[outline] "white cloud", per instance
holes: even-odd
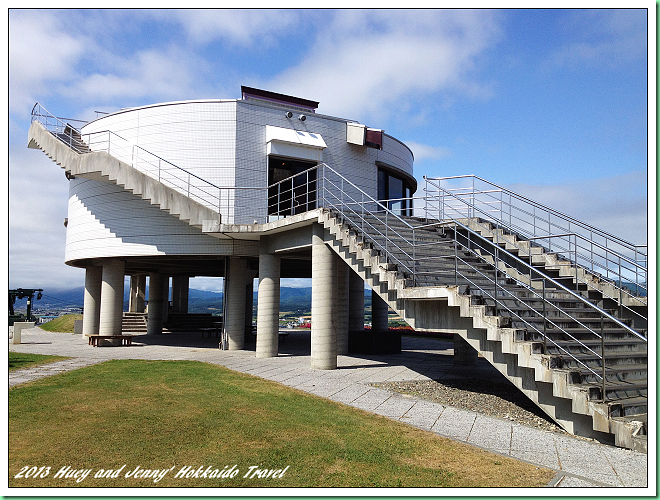
[[[647,244],[648,208],[647,183],[646,172],[633,172],[628,174],[610,178],[574,182],[570,184],[542,185],[519,184],[506,186],[511,190],[609,233],[635,244]]]
[[[9,284],[13,287],[71,288],[84,285],[84,271],[64,265],[64,257],[66,230],[63,223],[67,215],[68,197],[68,184],[63,170],[40,151],[27,149],[24,144],[11,147],[10,152],[9,187]],[[28,133],[23,130],[24,138]]]
[[[583,11],[568,11],[568,18],[565,37],[574,41],[564,46],[550,57],[549,64],[553,66],[567,66],[583,70],[584,64],[597,66],[614,67],[619,66],[631,60],[646,57],[647,43],[647,12],[643,9],[625,9],[621,10],[605,9],[595,9]]]
[[[77,62],[85,50],[84,41],[73,37],[64,31],[57,18],[51,11],[37,10],[11,10],[10,14],[9,31],[9,73],[10,95],[10,112],[24,114],[28,111],[37,99],[37,95],[49,93],[47,86],[49,82],[73,79]]]
[[[178,47],[171,46],[163,50],[146,50],[121,58],[114,57],[108,58],[110,72],[104,74],[94,73],[80,79],[61,89],[61,92],[74,96],[79,96],[85,99],[105,102],[116,100],[148,97],[152,99],[181,99],[181,96],[189,96],[195,84],[194,73],[202,72],[205,64],[193,55]]]
[[[451,152],[448,148],[440,146],[431,146],[422,144],[412,141],[404,141],[405,143],[412,151],[416,162],[431,159],[439,160],[451,156]]]
[[[200,44],[207,43],[220,39],[224,39],[239,45],[249,46],[257,42],[268,43],[274,41],[276,36],[295,26],[299,20],[299,12],[288,10],[254,9],[233,9],[229,10],[219,9],[208,10],[196,9],[154,12],[157,17],[164,16],[180,23],[192,41]]]
[[[488,11],[443,10],[425,11],[353,11],[338,11],[333,22],[324,29],[320,29],[318,37],[302,62],[297,66],[286,70],[267,84],[267,88],[320,101],[322,112],[351,118],[365,114],[371,118],[391,114],[404,108],[409,100],[420,100],[432,93],[443,90],[457,91],[474,96],[488,96],[490,91],[471,77],[476,57],[498,37],[497,16]]]

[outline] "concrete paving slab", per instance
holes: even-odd
[[[414,400],[414,403],[411,407],[399,420],[413,426],[427,430],[431,430],[446,407],[442,405],[423,400]]]
[[[552,433],[524,426],[517,425],[512,428],[511,447],[510,455],[515,458],[538,464],[551,469],[560,470],[560,465],[555,443],[554,436]]]
[[[583,441],[573,438],[566,437],[559,435],[554,436],[561,470],[570,472],[581,477],[614,486],[623,486],[604,453],[602,447],[597,444]]]
[[[329,397],[331,400],[347,404],[349,404],[356,399],[368,391],[370,387],[354,383],[353,383]]]
[[[335,384],[337,383],[327,384],[321,383],[308,385],[304,385],[299,387],[299,389],[321,397],[328,398],[338,393],[353,384],[346,382],[348,383]]]
[[[627,487],[636,486],[648,486],[648,467],[647,463],[648,459],[647,455],[629,450],[618,448],[606,447],[602,449],[605,456],[617,475],[623,486]]]
[[[567,488],[591,488],[600,486],[599,484],[580,478],[572,476],[564,476],[556,486],[556,487]]]
[[[476,419],[477,413],[462,410],[447,406],[439,417],[431,429],[431,431],[443,436],[460,441],[466,442]]]
[[[466,441],[471,444],[497,452],[506,455],[510,455],[512,430],[513,424],[510,422],[488,416],[477,414],[471,431]]]
[[[389,393],[391,396],[374,409],[374,413],[393,419],[397,420],[404,416],[410,409],[414,405],[415,401],[414,399],[400,396],[396,394]]]
[[[369,390],[351,402],[350,405],[367,411],[372,411],[393,395],[388,391],[376,388],[370,388]]]

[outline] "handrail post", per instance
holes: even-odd
[[[494,305],[494,316],[498,316],[498,282],[499,264],[499,260],[498,256],[499,254],[499,235],[497,230],[497,226],[496,224],[495,243],[494,251],[495,263],[495,274]],[[468,229],[468,238],[470,233]]]
[[[601,354],[602,376],[602,394],[603,402],[605,402],[607,398],[606,397],[606,380],[605,375],[606,377],[605,370],[605,352],[604,329],[604,317],[601,312]]]
[[[389,238],[388,234],[389,230],[388,221],[388,214],[389,210],[386,210],[385,213],[385,253],[386,259],[388,256],[388,246]]]
[[[455,270],[455,285],[458,286],[458,252],[457,245],[458,247],[457,240],[458,236],[456,223],[455,225],[454,223],[454,248],[455,256],[454,254]]]
[[[621,268],[621,259],[620,255],[618,259],[619,265],[619,317],[622,321],[623,319],[623,278]]]
[[[547,354],[547,323],[546,300],[546,292],[545,279],[542,278],[542,284],[543,306],[543,325],[544,347],[544,354]]]
[[[413,259],[412,263],[413,269],[413,287],[417,286],[416,285],[416,250],[415,233],[415,229],[413,226],[412,233],[412,249]]]

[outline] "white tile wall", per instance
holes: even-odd
[[[219,187],[267,187],[266,125],[287,128],[320,134],[328,146],[323,153],[323,161],[372,196],[377,198],[377,159],[412,175],[412,154],[403,144],[385,134],[383,138],[383,151],[346,143],[346,121],[325,116],[309,113],[305,122],[298,121],[296,112],[292,119],[285,118],[283,109],[241,101],[227,100],[168,103],[126,110],[95,120],[83,128],[83,133],[111,130],[129,141]],[[266,190],[239,191],[235,195],[224,191],[220,196],[221,211],[224,221],[240,223],[264,222],[267,200]],[[202,181],[192,180],[191,185],[198,187],[196,200],[210,206],[217,206],[219,194]],[[175,188],[185,193],[187,188]]]
[[[70,191],[65,256],[66,262],[84,258],[148,255],[225,255],[232,254],[235,245],[232,241],[222,240],[210,236],[151,205],[147,202],[115,185],[81,178],[76,178],[70,181]],[[242,250],[245,255],[258,255],[258,247],[248,244]]]

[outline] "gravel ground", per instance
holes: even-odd
[[[371,385],[400,393],[412,395],[438,403],[501,418],[510,420],[520,424],[544,430],[566,434],[562,429],[551,421],[530,401],[514,387],[482,380],[471,380],[417,381],[380,383]]]

